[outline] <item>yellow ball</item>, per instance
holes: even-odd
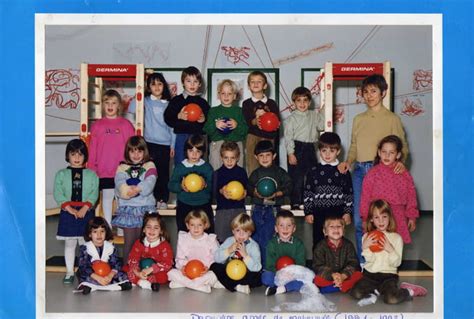
[[[191,173],[186,176],[184,180],[184,184],[188,191],[191,192],[196,192],[200,191],[203,187],[203,184],[202,179],[199,175],[195,173]]]
[[[226,189],[227,192],[230,193],[230,199],[235,200],[240,200],[242,197],[244,193],[244,188],[242,184],[238,181],[232,181],[227,184],[225,189]]]
[[[227,264],[226,269],[226,273],[228,277],[234,280],[239,280],[243,278],[246,274],[247,270],[247,268],[244,262],[238,259],[233,259]]]

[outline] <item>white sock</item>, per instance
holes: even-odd
[[[151,290],[151,283],[147,280],[140,279],[137,283],[137,285],[144,289],[148,289]]]
[[[66,276],[70,276],[74,275],[74,265],[75,255],[76,245],[77,239],[66,239],[65,242],[65,251],[64,249],[65,256],[66,272]]]
[[[275,292],[276,296],[278,294],[282,294],[286,292],[286,288],[283,286],[278,286],[276,290],[276,294]]]
[[[111,227],[112,214],[113,203],[114,197],[114,189],[103,189],[102,192],[102,208],[104,217],[109,224],[110,228]]]
[[[235,287],[236,291],[241,293],[248,294],[250,293],[250,289],[249,285],[240,285],[240,284]]]

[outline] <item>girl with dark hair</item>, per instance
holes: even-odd
[[[84,168],[85,164],[88,159],[88,151],[85,143],[79,139],[74,139],[69,142],[66,147],[65,158],[69,165],[68,167],[57,172],[55,177],[54,192],[54,197],[61,209],[59,219],[57,235],[57,240],[65,240],[65,254],[66,274],[63,280],[63,284],[72,284],[74,280],[74,264],[76,244],[82,245],[84,242],[82,239],[85,227],[90,219],[94,216],[94,206],[98,198],[99,181],[97,175],[91,170]]]

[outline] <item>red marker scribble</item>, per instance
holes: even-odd
[[[417,91],[422,90],[432,89],[432,70],[424,70],[418,69],[413,72],[413,89]]]
[[[314,79],[313,83],[310,88],[310,91],[312,95],[319,95],[321,92],[321,81],[324,77],[324,73],[321,73],[319,76]]]
[[[340,104],[337,104],[334,109],[334,123],[344,123],[345,121],[345,109],[344,105]]]
[[[80,100],[80,81],[79,70],[69,69],[54,69],[45,71],[45,107],[55,107],[63,109],[76,109]]]
[[[178,91],[178,86],[177,82],[169,82],[168,85],[171,96],[172,97],[176,96]]]
[[[412,100],[407,99],[409,98],[405,98],[402,103],[403,103],[403,108],[401,112],[404,115],[413,117],[425,113],[425,108],[424,110],[423,105],[420,99]]]
[[[246,61],[250,56],[248,52],[251,49],[248,47],[243,47],[237,48],[239,47],[225,46],[220,47],[222,48],[220,49],[224,51],[224,54],[227,58],[227,60],[235,65],[241,62],[247,64],[245,65],[250,65]]]

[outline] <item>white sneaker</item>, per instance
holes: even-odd
[[[182,285],[179,283],[175,281],[170,281],[169,286],[170,289],[181,288],[185,287],[183,286],[185,285]]]
[[[250,294],[250,289],[249,285],[240,285],[240,284],[235,287],[236,291],[242,293],[246,294]]]
[[[146,280],[140,279],[137,283],[137,285],[144,289],[152,290],[151,289],[151,282],[150,282]]]
[[[216,281],[212,287],[218,289],[225,289],[225,285],[224,287],[219,281]]]
[[[163,201],[159,201],[158,203],[157,201],[156,208],[159,209],[164,209],[164,210],[168,209],[168,207],[167,203]]]
[[[211,287],[208,285],[192,285],[194,286],[190,286],[190,288],[195,290],[198,291],[206,293],[210,293],[211,291]]]

